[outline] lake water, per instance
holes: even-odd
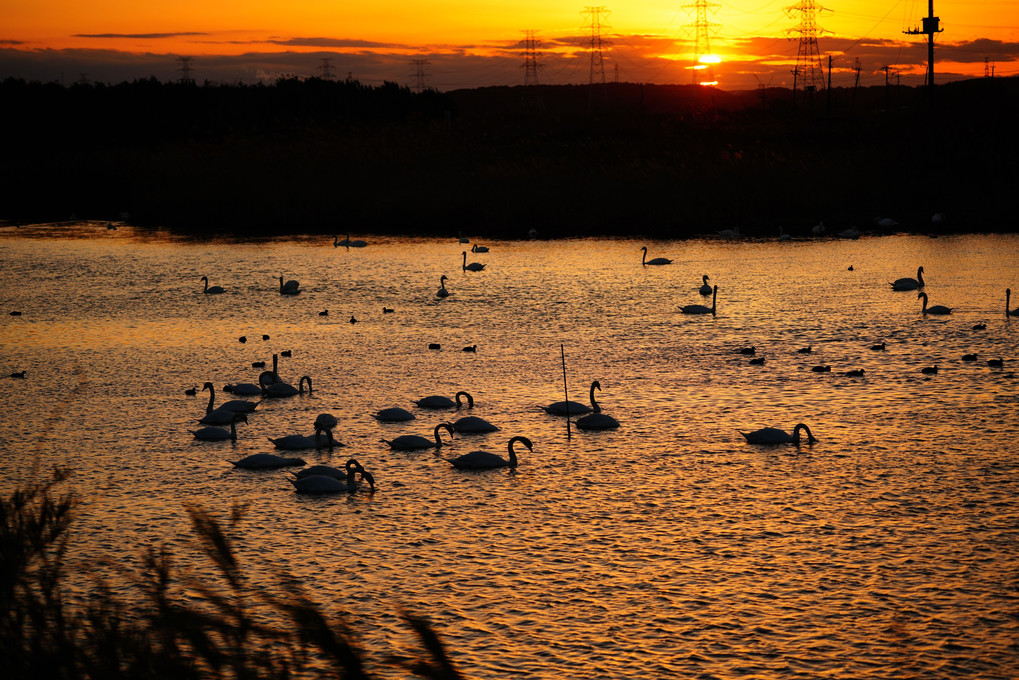
[[[185,240],[163,233],[83,224],[55,229],[5,228],[0,235],[2,377],[25,369],[26,379],[5,378],[0,442],[6,470],[0,488],[5,493],[61,464],[75,470],[67,485],[85,499],[72,550],[74,558],[133,562],[142,546],[168,544],[190,555],[186,503],[197,503],[223,517],[234,502],[249,503],[239,549],[247,573],[268,585],[284,569],[330,610],[348,612],[367,647],[389,652],[409,645],[406,628],[393,614],[402,606],[433,622],[465,675],[475,678],[1019,678],[1019,439],[1019,320],[1005,317],[1005,288],[1019,291],[1019,235],[865,236],[857,240],[770,241],[591,239],[484,243],[492,252],[467,256],[488,266],[480,273],[461,271],[463,245],[455,239],[372,237],[365,249],[336,248],[323,236],[250,242]],[[328,412],[340,419],[335,434],[347,447],[331,455],[303,454],[308,463],[358,460],[376,477],[377,493],[314,497],[295,494],[284,470],[236,470],[229,461],[275,450],[266,438],[311,431],[316,415]],[[530,437],[517,470],[459,471],[431,452],[393,452],[379,440],[405,434],[430,435],[435,424],[467,413],[419,409],[415,398],[471,392],[476,414],[501,428],[486,435],[457,435],[443,457],[483,448],[504,455],[511,435]],[[278,371],[288,383],[310,375],[313,393],[262,403],[232,443],[197,442],[189,432],[206,410],[205,380],[215,383],[219,403],[224,383],[255,382],[262,369],[250,366],[287,349]],[[563,399],[562,346],[570,397],[585,402],[591,381],[600,380],[599,404],[622,425],[611,432],[577,431],[537,407]],[[772,426],[790,430],[802,421],[819,440],[810,447],[749,445],[738,432]],[[952,315],[922,317],[916,292],[893,292],[887,283],[923,265],[930,303],[954,307]],[[711,301],[697,293],[704,273],[719,287],[717,317],[682,315],[679,306]],[[396,405],[418,415],[409,423],[378,423],[371,415]],[[640,246],[674,264],[642,268]],[[279,295],[280,274],[305,288],[298,296]],[[766,362],[755,366],[737,350],[748,345]],[[200,276],[228,292],[204,296]],[[441,274],[452,296],[435,297]]]

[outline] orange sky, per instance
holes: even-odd
[[[415,76],[412,59],[427,59],[426,85],[440,89],[522,83],[524,56],[519,44],[525,30],[534,30],[541,43],[539,82],[547,83],[586,83],[590,76],[590,17],[582,4],[528,0],[439,0],[429,3],[390,0],[356,3],[333,0],[296,0],[286,3],[263,0],[179,0],[170,4],[140,3],[135,0],[0,0],[0,75],[45,80],[88,78],[110,82],[152,75],[165,81],[179,77],[179,55],[189,55],[196,79],[233,82],[322,73],[325,57],[334,76],[353,76],[368,83],[391,80],[412,86]],[[892,66],[905,85],[922,81],[926,56],[920,36],[905,36],[902,30],[916,26],[927,12],[926,1],[859,0],[826,4],[817,17],[819,52],[834,57],[835,79],[848,77],[857,58],[861,61],[864,79],[883,77],[882,66]],[[709,4],[710,47],[722,60],[715,69],[720,88],[753,88],[757,83],[790,86],[797,55],[799,15],[787,10],[795,0],[740,0]],[[612,44],[603,51],[607,79],[663,83],[691,83],[691,61],[695,46],[693,1],[651,1],[604,6],[602,36]],[[985,73],[985,57],[997,76],[1019,74],[1019,1],[949,2],[942,0],[934,6],[945,32],[938,36],[936,73],[944,79]]]

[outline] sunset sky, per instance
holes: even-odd
[[[111,83],[152,76],[165,81],[181,78],[182,55],[189,57],[193,77],[199,82],[269,82],[281,76],[323,76],[326,58],[331,75],[377,85],[386,80],[414,87],[419,82],[414,60],[423,60],[423,83],[438,90],[524,83],[524,31],[533,31],[540,44],[538,81],[544,84],[582,84],[590,81],[591,7],[604,7],[601,32],[606,80],[667,84],[693,83],[692,61],[696,45],[694,0],[661,0],[595,5],[543,0],[438,0],[428,3],[399,0],[350,1],[184,0],[166,4],[133,0],[0,0],[0,76],[69,83],[84,79]],[[826,3],[816,17],[820,55],[833,57],[833,84],[849,86],[855,81],[854,61],[860,59],[860,85],[884,84],[886,65],[905,86],[923,82],[927,56],[924,36],[907,36],[902,31],[920,26],[928,4],[919,0],[856,0]],[[722,89],[750,89],[760,85],[791,86],[798,45],[799,14],[789,9],[795,0],[736,0],[709,4],[710,50],[720,58],[713,75]],[[985,74],[985,65],[997,76],[1019,75],[1019,1],[1001,0],[941,2],[934,4],[944,32],[937,37],[935,73],[938,81]]]

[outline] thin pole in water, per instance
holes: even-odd
[[[561,356],[563,373],[564,387],[564,395],[566,404],[567,422],[567,438],[571,440],[571,429],[568,393],[566,373],[565,355],[564,346],[565,345],[561,344]]]

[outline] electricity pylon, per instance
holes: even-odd
[[[606,83],[602,48],[611,47],[611,42],[605,39],[601,35],[603,29],[608,27],[602,23],[603,14],[606,18],[609,13],[604,6],[593,7],[587,6],[582,14],[590,18],[587,26],[590,30],[590,38],[588,42],[588,46],[590,53],[590,77],[589,82],[592,86],[598,78],[602,84]]]
[[[796,67],[793,72],[794,76],[794,85],[793,90],[795,94],[797,80],[802,82],[804,92],[812,93],[824,87],[824,71],[819,52],[817,37],[823,30],[818,27],[816,21],[816,15],[825,9],[813,0],[800,0],[799,4],[785,8],[788,15],[795,18],[798,13],[800,21],[798,27],[788,31],[800,34]]]
[[[694,60],[692,68],[692,84],[716,84],[714,72],[712,64],[716,62],[710,47],[710,36],[712,32],[716,32],[719,25],[712,23],[708,20],[708,12],[716,13],[721,4],[705,0],[697,0],[692,4],[683,5],[684,9],[695,11],[695,22],[684,27],[688,29],[693,27],[695,35],[695,41]]]
[[[525,33],[524,45],[525,49],[525,59],[522,67],[524,70],[524,86],[538,85],[538,71],[544,66],[537,60],[541,55],[538,49],[541,45],[535,38],[535,30],[527,30]]]

